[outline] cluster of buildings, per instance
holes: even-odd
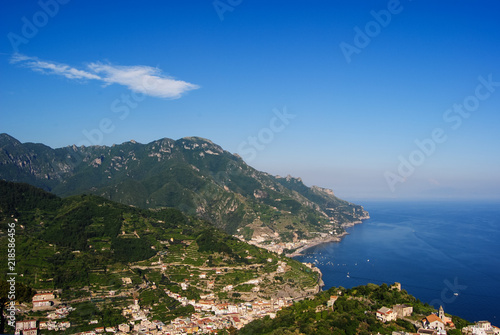
[[[96,325],[92,330],[81,333],[81,335],[107,333],[136,333],[141,332],[155,334],[183,334],[195,332],[204,333],[210,333],[220,329],[231,327],[240,328],[253,320],[268,315],[274,318],[277,311],[284,307],[292,304],[291,299],[262,300],[237,304],[233,303],[221,303],[213,293],[202,296],[200,300],[190,300],[180,294],[165,290],[168,296],[177,300],[184,306],[192,305],[196,312],[189,317],[180,317],[166,324],[158,320],[152,320],[150,308],[141,308],[137,299],[130,305],[122,309],[122,313],[130,322],[110,327],[100,327],[98,320],[89,320],[89,325]],[[29,320],[16,322],[16,334],[35,335],[44,330],[53,331],[64,331],[71,327],[71,322],[62,320],[75,308],[60,304],[53,292],[37,293],[33,298],[33,311],[47,310],[46,321]],[[258,290],[261,279],[256,278],[243,283],[254,286],[252,291]],[[287,262],[279,261],[277,265],[277,274],[286,272]],[[197,275],[207,281],[208,288],[213,287],[215,283],[207,279],[208,275],[205,271]],[[121,280],[125,286],[132,284],[131,278],[124,276]],[[185,280],[180,286],[185,290],[189,287],[189,280]],[[230,285],[224,287],[224,291],[231,291],[235,288]],[[220,270],[214,268],[215,274],[223,274]],[[269,258],[267,262],[272,262],[273,258]],[[114,296],[114,292],[110,292],[109,296]]]
[[[446,329],[455,329],[455,326],[450,318],[445,315],[443,307],[441,305],[437,314],[432,314],[427,316],[420,321],[422,326],[416,333],[398,332],[393,332],[392,335],[416,335],[420,334],[437,335],[447,335]],[[383,307],[377,311],[377,318],[383,322],[394,321],[399,317],[411,316],[412,311],[412,307],[401,305],[395,305],[392,309],[385,307]],[[462,333],[468,335],[500,335],[500,328],[491,325],[491,323],[487,321],[478,321],[476,324],[462,328]]]
[[[500,328],[491,325],[491,323],[487,321],[480,321],[476,323],[476,324],[462,328],[462,334],[467,335],[496,335],[500,334]],[[444,330],[429,328],[420,328],[417,333],[397,332],[392,332],[392,335],[413,335],[426,334],[433,335],[446,334],[446,331]]]
[[[421,320],[421,326],[418,330],[416,334],[446,335],[446,329],[454,329],[455,327],[451,319],[445,315],[443,307],[441,305],[438,314],[439,315],[433,314],[427,316]],[[395,321],[399,318],[403,318],[411,316],[413,312],[413,307],[399,304],[400,305],[395,305],[391,308],[383,307],[376,311],[376,316],[380,321],[385,322]]]
[[[463,328],[462,331],[463,334],[472,335],[499,335],[500,333],[500,328],[493,326],[490,322],[486,321],[480,321],[475,324],[470,326],[468,326]]]
[[[174,320],[169,324],[164,326],[160,329],[162,334],[177,335],[191,333],[210,333],[217,330],[232,327],[239,329],[255,319],[268,315],[272,318],[276,317],[276,312],[283,307],[291,305],[293,302],[282,299],[274,301],[264,301],[250,302],[238,304],[218,303],[215,300],[207,299],[196,301],[187,301],[195,307],[196,312],[189,317],[180,317]],[[175,297],[181,302],[186,303],[186,299],[178,296],[174,293],[170,293],[170,296]]]
[[[175,319],[165,326],[161,328],[161,334],[180,335],[194,333],[211,333],[217,330],[233,326],[239,328],[243,326],[242,320],[236,315],[229,315],[219,316],[207,315],[204,313],[195,313],[188,317],[180,317]]]
[[[150,310],[148,309],[141,309],[138,299],[134,299],[134,304],[130,305],[122,310],[122,315],[126,316],[124,317],[129,317],[134,321],[146,321],[148,320],[148,315],[150,314]]]
[[[192,333],[211,333],[217,330],[231,327],[240,328],[247,324],[255,319],[266,316],[275,317],[278,310],[292,304],[292,300],[280,299],[269,301],[262,300],[260,301],[235,304],[217,302],[213,295],[208,295],[197,301],[189,299],[171,291],[165,290],[167,295],[179,301],[183,306],[190,305],[194,307],[196,312],[189,317],[179,317],[167,324],[157,320],[150,320],[150,310],[146,308],[141,308],[137,299],[135,299],[133,304],[123,309],[122,314],[130,319],[130,324],[121,324],[114,327],[97,327],[90,331],[79,333],[79,335],[93,335],[108,332],[122,334],[133,333],[178,335]],[[90,320],[90,324],[98,324],[98,320]]]
[[[47,292],[43,293],[35,294],[32,299],[33,307],[33,311],[41,310],[49,308],[54,305],[55,295],[51,292]]]
[[[68,321],[43,321],[39,322],[39,328],[40,330],[59,331],[64,331],[69,328],[71,327],[71,323]]]
[[[166,290],[165,289],[166,294],[170,297],[175,299],[180,302],[183,306],[192,305],[197,313],[210,313],[216,316],[229,316],[231,319],[229,325],[238,328],[245,324],[250,322],[255,319],[268,315],[274,317],[277,311],[285,307],[292,305],[292,301],[288,299],[278,299],[269,301],[261,300],[254,302],[246,302],[237,304],[223,303],[217,302],[213,294],[208,295],[197,301],[188,299],[176,293]],[[234,321],[235,317],[238,321]],[[227,324],[227,322],[223,322],[223,324]]]
[[[177,293],[165,290],[166,294],[180,302],[183,306],[192,305],[196,312],[188,317],[179,317],[166,324],[158,320],[150,320],[150,310],[146,308],[141,308],[137,299],[133,303],[122,310],[122,314],[130,319],[130,322],[111,327],[97,327],[90,331],[79,333],[77,335],[95,335],[103,333],[114,333],[118,334],[139,333],[158,335],[180,335],[192,333],[212,333],[221,329],[233,327],[239,329],[254,320],[266,316],[275,317],[277,311],[284,307],[292,305],[292,301],[288,299],[280,299],[268,301],[264,300],[234,304],[217,302],[214,294],[210,294],[197,301],[188,299]],[[64,331],[71,327],[71,322],[58,320],[65,318],[74,308],[67,306],[61,306],[47,314],[49,321],[25,320],[16,322],[15,335],[36,335],[42,330],[57,331]],[[451,319],[445,315],[443,307],[440,306],[438,313],[429,315],[422,319],[420,323],[412,322],[421,326],[416,333],[393,332],[393,335],[416,335],[420,334],[439,335],[446,335],[446,330],[455,328]],[[385,306],[376,311],[376,318],[383,322],[395,321],[399,318],[411,317],[413,310],[412,306],[397,304],[390,308]],[[470,335],[500,335],[500,328],[493,326],[487,321],[481,321],[462,329],[463,334]],[[33,310],[39,310],[53,305],[55,297],[52,292],[36,294],[33,298]],[[339,296],[331,296],[327,303],[326,308],[333,308]],[[90,320],[89,324],[98,324],[98,320]],[[401,287],[396,285],[396,290]],[[286,263],[280,265],[286,266]]]
[[[122,324],[117,327],[100,327],[88,332],[78,333],[78,335],[96,335],[106,332],[110,332],[120,334],[126,334],[130,332],[159,335],[163,334],[168,335],[182,335],[192,333],[212,333],[220,329],[232,327],[240,328],[249,322],[236,314],[229,314],[219,317],[202,313],[195,313],[190,317],[179,317],[172,321],[167,325],[159,321],[149,321],[138,323],[133,326],[126,324]],[[466,335],[500,335],[500,328],[493,326],[487,321],[480,321],[474,325],[462,328],[462,333]],[[446,334],[445,329],[433,328],[431,326],[441,326],[437,323],[433,324],[435,318],[430,318],[430,322],[427,328],[422,327],[416,333],[400,332],[393,332],[392,335],[418,335],[422,334],[435,335]],[[331,308],[338,296],[332,296],[328,303]],[[34,321],[24,321],[28,323]],[[24,334],[30,334],[25,331]],[[407,306],[402,308],[409,308]]]
[[[47,314],[47,318],[50,319],[54,320],[55,319],[61,319],[66,317],[70,312],[75,310],[73,307],[69,306],[60,306],[54,311]]]
[[[93,330],[77,334],[82,335],[94,335],[104,333],[126,334],[133,333],[176,335],[195,333],[213,333],[221,329],[233,327],[239,329],[254,320],[266,316],[275,317],[278,310],[293,304],[290,299],[263,300],[236,304],[219,302],[213,293],[207,295],[196,301],[165,289],[165,293],[185,306],[190,305],[194,307],[195,313],[188,317],[179,317],[166,324],[158,320],[150,320],[150,309],[142,308],[136,298],[133,303],[122,310],[122,314],[127,317],[130,322],[111,327],[95,327]],[[54,311],[55,297],[53,292],[37,293],[33,298],[33,311],[50,309],[47,314],[49,321],[25,320],[16,322],[15,335],[36,335],[42,330],[55,331],[64,331],[71,327],[71,322],[62,320],[75,308],[61,304]],[[451,318],[445,315],[443,307],[440,306],[438,313],[429,315],[417,322],[407,319],[419,328],[417,333],[393,332],[393,335],[412,335],[416,334],[447,335],[446,330],[455,328]],[[391,308],[383,306],[375,312],[378,320],[385,323],[411,317],[414,307],[398,303]],[[492,326],[489,321],[481,321],[473,325],[462,328],[463,335],[500,335],[500,328]],[[342,293],[340,290],[337,295],[330,297],[326,306],[318,306],[317,312],[328,308],[335,309],[335,303]],[[287,262],[278,261],[278,272],[286,272]],[[256,285],[260,284],[260,279],[254,279],[245,283]],[[401,290],[401,284],[395,283],[391,288]],[[121,278],[125,284],[131,283],[130,278]],[[206,279],[207,273],[199,274],[200,279]],[[98,320],[90,320],[88,324],[99,324]],[[232,291],[233,287],[226,287],[227,291]]]
[[[402,318],[407,317],[412,315],[413,311],[413,307],[411,306],[406,305],[402,304],[397,304],[399,305],[394,305],[392,309],[385,306],[376,311],[376,318],[385,323],[386,322],[395,321],[399,318]]]
[[[247,243],[267,250],[278,254],[282,254],[286,250],[294,250],[312,245],[313,244],[322,242],[327,241],[337,234],[333,231],[329,231],[328,233],[317,233],[317,237],[311,240],[302,239],[294,242],[279,242],[279,236],[276,232],[276,236],[271,236],[265,233],[257,236],[253,236],[248,242],[243,235],[234,235],[239,239]]]
[[[273,234],[264,233],[258,234],[254,233],[250,240],[246,240],[243,235],[233,235],[237,238],[244,242],[267,250],[278,254],[282,254],[286,249],[290,250],[299,248],[307,245],[310,241],[303,239],[299,241],[293,242],[280,242],[280,235],[276,232]],[[242,230],[239,228],[238,232]]]
[[[16,322],[15,334],[18,335],[22,334],[25,335],[37,335],[39,330],[60,331],[64,331],[71,327],[71,323],[68,321],[43,321],[37,322],[39,321],[32,319],[34,320],[25,320]]]
[[[277,242],[279,235],[273,237],[265,233],[261,235],[253,236],[250,241],[245,240],[244,235],[236,235],[237,238],[249,244],[266,249],[269,251],[274,252],[278,254],[282,254],[285,249],[291,249],[298,248],[304,245],[308,241],[304,240],[297,242],[290,242],[286,243],[282,242]]]
[[[21,335],[19,334],[28,335],[37,335],[38,329],[37,324],[37,320],[26,320],[22,321],[16,321],[15,335]]]
[[[42,292],[34,295],[32,299],[33,311],[51,310],[47,314],[48,321],[26,320],[16,322],[15,334],[17,335],[21,334],[26,335],[36,335],[39,330],[60,331],[64,331],[72,326],[69,321],[55,321],[65,318],[70,312],[74,310],[72,307],[63,305],[54,310],[52,310],[56,300],[55,294],[52,292]]]

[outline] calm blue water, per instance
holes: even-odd
[[[326,289],[336,285],[348,288],[369,283],[389,283],[400,282],[407,291],[422,301],[438,306],[443,305],[445,312],[460,316],[471,321],[488,320],[500,327],[500,203],[437,202],[431,203],[389,202],[366,202],[362,204],[370,213],[370,219],[347,230],[349,234],[339,243],[325,244],[309,249],[306,255],[295,259],[304,262],[315,262],[322,271]]]

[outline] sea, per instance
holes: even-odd
[[[456,201],[410,202],[396,201],[366,201],[360,203],[370,214],[370,218],[362,223],[346,229],[348,233],[341,241],[319,245],[306,250],[303,256],[295,257],[298,261],[314,263],[323,272],[324,290],[333,287],[341,287],[349,288],[369,283],[382,284],[401,283],[402,288],[420,300],[436,307],[443,306],[446,313],[459,316],[470,321],[487,320],[500,328],[500,202]]]

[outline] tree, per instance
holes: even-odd
[[[0,283],[0,333],[4,333],[5,323],[4,313],[4,309],[5,305],[11,299],[8,299],[9,285],[7,281],[1,280]]]
[[[0,280],[0,333],[4,334],[5,322],[4,311],[6,303],[12,301],[9,298],[10,287],[10,283],[4,280]],[[21,302],[26,302],[31,300],[35,292],[29,287],[18,282],[16,282],[15,291],[16,301]]]

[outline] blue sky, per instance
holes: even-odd
[[[500,6],[496,1],[257,1],[241,0],[125,1],[115,2],[66,0],[28,1],[3,0],[0,16],[0,129],[23,142],[41,142],[55,148],[73,144],[110,144],[134,140],[145,143],[164,137],[200,136],[210,139],[232,153],[238,153],[252,166],[272,174],[300,176],[306,184],[332,188],[338,196],[354,201],[371,198],[500,198],[500,24],[498,17]]]

